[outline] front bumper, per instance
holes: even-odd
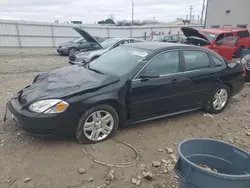
[[[77,124],[78,119],[72,114],[74,113],[67,112],[68,108],[64,113],[56,114],[40,114],[28,111],[28,110],[23,109],[18,100],[19,99],[13,99],[7,102],[7,113],[11,113],[12,118],[15,122],[17,124],[23,129],[28,132],[38,136],[63,135],[61,134],[68,135],[73,135],[75,131]]]
[[[66,48],[58,48],[57,51],[59,54],[68,55],[68,49]]]

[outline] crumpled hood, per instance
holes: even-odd
[[[111,84],[120,80],[115,76],[99,74],[93,71],[87,69],[81,66],[74,65],[76,66],[69,66],[54,70],[50,72],[40,74],[37,79],[35,83],[34,83],[29,87],[24,89],[21,93],[20,99],[22,104],[28,104],[35,101],[42,99],[62,98],[67,97],[74,94],[82,92],[87,92],[91,90],[100,88]]]

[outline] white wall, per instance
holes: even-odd
[[[126,27],[112,26],[88,25],[60,24],[50,23],[28,22],[22,22],[6,21],[0,20],[0,47],[55,47],[64,42],[71,40],[80,36],[76,31],[71,28],[76,27],[81,27],[94,36],[111,37],[122,37],[145,38],[145,35],[149,39],[152,32],[158,33],[163,31],[165,35],[169,34],[177,34],[181,27],[184,27],[181,25],[163,25],[141,26]],[[195,27],[202,27],[200,26],[192,26]]]
[[[250,29],[250,0],[208,0],[207,16],[206,21],[206,27],[210,27],[212,25],[222,25],[220,26],[226,25],[230,25],[235,26],[238,24],[248,24],[248,28]],[[230,10],[230,13],[226,13],[226,10]]]

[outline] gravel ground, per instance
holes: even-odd
[[[231,99],[227,108],[221,113],[212,117],[204,116],[204,112],[198,111],[173,117],[131,126],[127,128],[120,130],[115,137],[116,140],[122,141],[130,144],[138,150],[140,158],[136,165],[126,168],[111,168],[95,163],[86,156],[82,149],[84,148],[93,156],[98,159],[107,163],[115,163],[128,162],[134,159],[135,155],[131,149],[112,140],[93,145],[79,145],[74,138],[48,139],[41,139],[35,138],[21,130],[10,121],[4,122],[0,120],[0,187],[23,188],[99,188],[103,187],[118,188],[127,188],[138,187],[149,188],[178,187],[177,180],[173,172],[175,157],[169,154],[172,148],[175,156],[177,156],[177,144],[181,141],[185,139],[197,137],[220,139],[245,149],[249,151],[250,119],[249,96],[250,88],[247,84],[243,91],[239,94]],[[0,117],[3,116],[6,101],[16,92],[31,82],[35,74],[40,71],[46,71],[55,68],[67,65],[67,57],[62,57],[57,55],[54,49],[0,49],[0,79],[1,83],[0,98]],[[145,175],[145,171],[150,173]]]

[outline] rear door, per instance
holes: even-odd
[[[220,40],[219,40],[213,44],[212,49],[213,50],[215,51],[222,56],[229,60],[233,60],[232,59],[233,54],[237,51],[237,44],[239,37],[232,36],[228,36],[224,38]]]
[[[213,62],[211,61],[211,57],[206,52],[197,50],[183,50],[182,53],[185,64],[184,70],[185,70],[184,74],[186,78],[191,80],[193,84],[190,84],[190,90],[192,91],[189,95],[189,99],[190,105],[197,106],[199,107],[203,105],[206,100],[211,96],[213,88],[217,81],[218,76],[213,66]]]

